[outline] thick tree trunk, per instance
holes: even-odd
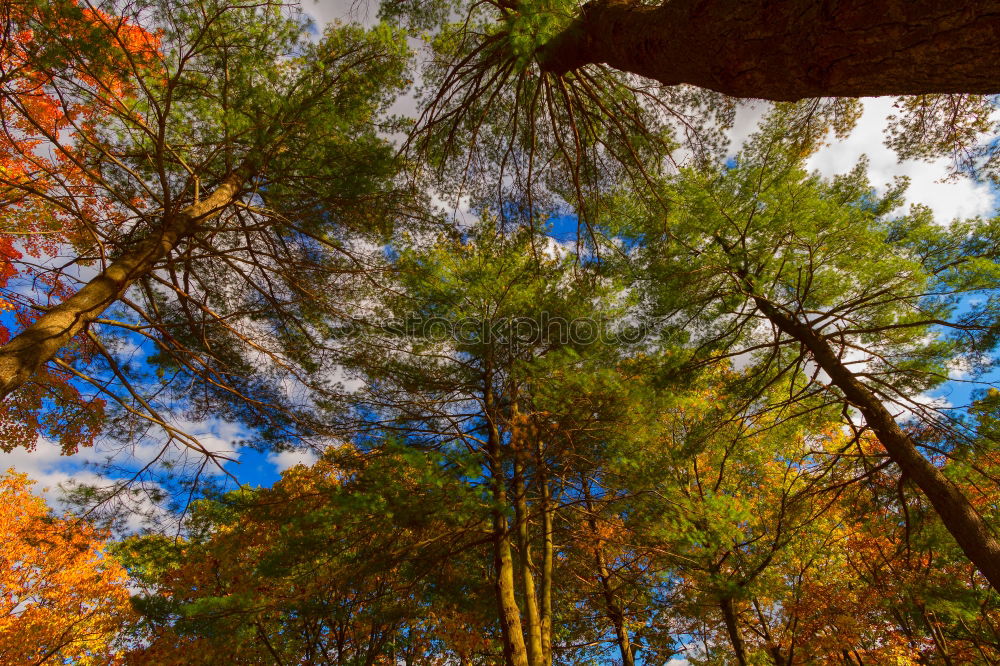
[[[99,317],[138,278],[150,272],[157,262],[164,258],[183,238],[195,232],[201,224],[217,215],[228,205],[232,203],[240,188],[242,177],[234,173],[225,180],[206,198],[181,210],[176,214],[164,220],[161,228],[125,252],[75,294],[47,312],[0,349],[0,399],[4,398],[30,378],[65,345],[88,324]]]
[[[499,609],[505,656],[508,666],[529,666],[527,653],[521,627],[520,614],[516,601],[514,575],[509,536],[506,519],[501,515],[494,517],[494,556],[496,572],[495,590]]]
[[[735,96],[785,101],[824,96],[869,96],[938,93],[1000,93],[1000,0],[968,0],[960,2],[941,0],[666,0],[659,6],[650,6],[639,0],[590,0],[572,24],[538,50],[538,60],[543,69],[560,74],[597,62],[673,85],[687,83]]]
[[[814,360],[829,376],[833,385],[840,389],[847,401],[860,410],[868,426],[881,442],[889,456],[907,478],[911,479],[926,496],[963,551],[996,590],[1000,590],[1000,542],[960,489],[918,451],[912,438],[901,429],[891,414],[874,393],[863,384],[843,363],[830,344],[811,327],[787,314],[765,299],[754,295],[756,306],[778,329],[796,339],[810,351]]]

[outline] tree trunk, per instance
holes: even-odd
[[[123,294],[135,280],[146,274],[177,245],[179,241],[195,232],[201,224],[219,214],[225,207],[233,202],[241,186],[242,176],[235,172],[222,182],[217,189],[204,199],[181,210],[176,214],[164,220],[161,228],[125,252],[75,294],[43,315],[0,349],[0,399],[4,398],[29,379],[65,345]]]
[[[542,634],[540,616],[532,568],[533,564],[531,557],[530,538],[528,526],[528,509],[526,497],[526,486],[524,476],[523,463],[520,459],[521,450],[514,450],[515,519],[517,524],[519,559],[527,620],[527,646],[528,660],[531,666],[543,666]]]
[[[501,514],[499,518],[494,517],[494,555],[496,570],[495,590],[500,614],[501,628],[504,644],[504,652],[508,666],[529,666],[515,593],[515,587],[509,535],[505,518]]]
[[[687,83],[735,96],[787,101],[824,96],[868,96],[940,93],[1000,93],[1000,0],[969,0],[958,2],[939,0],[668,0],[655,7],[638,0],[592,0],[583,6],[574,22],[539,49],[537,56],[542,69],[560,74],[597,62],[673,85]]]
[[[598,545],[596,549],[596,559],[598,567],[600,581],[608,615],[614,629],[622,660],[623,666],[634,666],[634,658],[623,611],[616,601],[610,578],[610,573],[607,567],[602,548]]]
[[[484,398],[488,429],[487,454],[490,471],[494,504],[493,513],[493,534],[495,577],[494,586],[498,607],[506,666],[529,666],[516,596],[510,538],[506,513],[507,506],[506,483],[500,449],[500,439],[497,424],[491,376],[486,376]]]
[[[744,643],[739,630],[738,622],[734,604],[732,598],[726,597],[721,599],[719,603],[723,616],[728,635],[736,657],[737,661],[740,666],[746,666],[747,662]]]
[[[544,463],[541,453],[541,446],[539,442],[539,468],[542,472],[540,479],[542,494],[541,502],[543,543],[543,554],[541,582],[541,623],[543,662],[547,666],[552,664],[552,584],[553,562],[553,510],[551,504],[551,493],[547,474],[544,471]]]
[[[901,470],[926,496],[963,551],[996,590],[1000,590],[1000,544],[991,530],[959,488],[918,451],[912,438],[899,427],[892,415],[873,392],[857,379],[843,363],[827,340],[810,327],[778,309],[775,305],[763,298],[754,295],[756,306],[779,330],[797,340],[809,350],[814,360],[829,376],[833,385],[839,388],[848,402],[860,410],[868,426],[881,442],[889,456]]]

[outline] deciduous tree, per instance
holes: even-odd
[[[100,664],[123,663],[129,625],[136,619],[129,600],[129,579],[124,569],[107,551],[108,534],[73,516],[58,517],[51,514],[43,499],[33,494],[33,483],[24,475],[10,471],[0,479],[0,531],[4,536],[4,546],[0,555],[0,659],[7,664],[77,663]]]

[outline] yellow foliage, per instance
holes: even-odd
[[[121,663],[122,657],[114,643],[123,628],[134,616],[130,605],[126,571],[103,551],[107,534],[82,521],[51,516],[44,500],[31,494],[33,483],[25,475],[9,470],[0,480],[0,532],[3,536],[3,546],[0,550],[0,663],[8,665],[49,663],[102,664]]]

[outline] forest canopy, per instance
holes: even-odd
[[[551,664],[1000,664],[1000,219],[997,215],[1000,5],[884,0],[869,3],[595,0],[390,0],[302,6],[275,0],[9,0],[0,46],[0,464],[0,661],[12,664],[359,664],[547,666]],[[830,167],[829,154],[850,154],[849,166]]]

